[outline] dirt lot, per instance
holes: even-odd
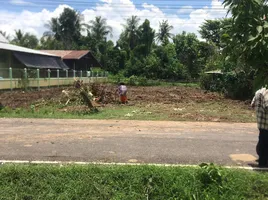
[[[128,94],[129,104],[128,106],[136,112],[137,108],[139,112],[146,113],[154,113],[155,117],[165,115],[166,117],[160,119],[206,121],[216,121],[249,122],[254,122],[254,112],[250,109],[249,102],[226,99],[221,95],[204,91],[198,88],[178,86],[172,86],[166,87],[162,86],[142,87],[130,86]],[[12,108],[28,108],[34,104],[38,104],[41,102],[49,102],[57,105],[59,101],[64,105],[65,103],[62,99],[62,91],[65,90],[71,91],[75,90],[74,87],[42,89],[41,91],[30,91],[26,92],[20,91],[6,92],[0,91],[0,102],[5,106]],[[118,100],[115,94],[116,86],[114,85],[105,85],[95,84],[90,86],[90,88],[95,97],[98,97],[105,92],[105,97],[102,104],[95,103],[96,106],[111,109],[118,110]],[[58,110],[66,112],[80,111],[85,109],[81,105],[73,104],[68,104],[68,106]]]
[[[216,93],[210,93],[203,91],[199,89],[187,87],[163,87],[159,86],[147,87],[138,87],[134,86],[129,88],[128,98],[130,103],[134,104],[141,103],[159,103],[168,104],[181,103],[196,102],[196,103],[212,101],[221,101],[225,100],[223,97]],[[13,108],[24,107],[28,107],[37,101],[44,100],[60,100],[61,96],[63,90],[74,90],[72,86],[63,88],[57,88],[43,89],[39,91],[26,91],[28,92],[20,91],[7,92],[0,91],[0,102],[5,106]],[[108,85],[100,85],[93,93],[99,97],[104,87],[106,92],[106,98],[105,102],[109,104],[114,104],[116,99],[115,92],[116,86]],[[238,103],[244,103],[242,102],[235,102]]]

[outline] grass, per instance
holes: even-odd
[[[0,199],[21,199],[25,200],[38,199],[54,200],[55,199],[62,199],[66,200],[71,199],[112,199],[116,200],[131,199],[170,199],[209,200],[213,199],[217,200],[258,199],[268,199],[268,174],[238,170],[222,169],[213,165],[206,166],[202,168],[180,167],[131,166],[110,166],[88,165],[84,166],[70,165],[18,165],[6,164],[1,166],[0,171]]]
[[[101,112],[95,113],[89,112],[85,107],[81,106],[79,110],[65,112],[64,109],[68,109],[68,107],[61,107],[58,105],[48,105],[36,108],[33,106],[27,109],[20,108],[16,109],[12,109],[6,108],[0,111],[0,117],[27,118],[46,118],[69,119],[106,119],[129,120],[151,120],[174,121],[203,121],[226,122],[241,122],[246,123],[255,122],[255,116],[253,111],[234,104],[228,104],[221,102],[204,102],[200,103],[179,103],[172,105],[168,105],[159,103],[149,104],[125,105],[121,105],[99,108]]]

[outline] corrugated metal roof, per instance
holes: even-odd
[[[56,55],[62,58],[68,54],[72,52],[73,51],[61,50],[40,50],[40,51],[51,54]]]
[[[7,39],[0,33],[0,43],[9,43]]]
[[[52,54],[51,54],[44,52],[31,49],[27,48],[14,45],[5,43],[0,43],[0,49],[12,51],[14,51],[28,53],[42,55],[48,56],[59,57],[59,56]]]
[[[67,51],[60,50],[42,50],[40,51],[52,54],[59,56],[64,59],[77,59],[77,60],[88,54],[91,51],[85,50],[65,50]]]
[[[82,50],[80,51],[73,51],[65,56],[64,55],[64,59],[79,59],[88,54],[90,51]]]

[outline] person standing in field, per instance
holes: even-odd
[[[257,146],[257,154],[259,155],[259,159],[258,161],[259,167],[268,167],[268,91],[266,88],[262,88],[256,92],[251,104],[252,107],[255,108],[259,133],[259,140]]]
[[[127,89],[126,85],[122,82],[123,83],[120,83],[117,90],[118,92],[121,103],[123,103],[123,104],[127,103]]]

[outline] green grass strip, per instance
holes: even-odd
[[[25,200],[36,199],[44,199],[48,200],[63,199],[80,199],[121,199],[157,199],[161,200],[174,199],[188,199],[196,200],[213,199],[217,200],[224,199],[228,200],[249,199],[268,199],[268,173],[229,169],[225,169],[212,165],[206,165],[202,168],[180,167],[133,166],[113,166],[87,165],[83,166],[73,165],[34,165],[4,164],[0,166],[0,199],[21,199]]]

